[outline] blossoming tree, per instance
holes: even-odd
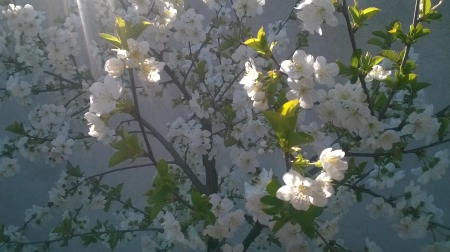
[[[40,206],[34,205],[25,212],[25,223],[0,226],[0,251],[46,251],[58,245],[69,246],[72,239],[81,239],[84,246],[102,242],[112,250],[120,243],[140,240],[143,251],[164,251],[174,249],[220,251],[268,250],[305,251],[346,251],[350,249],[381,251],[380,247],[365,236],[365,248],[348,248],[344,241],[335,238],[344,215],[365,196],[371,201],[365,208],[371,218],[386,218],[400,239],[422,238],[432,232],[434,242],[423,247],[422,251],[450,251],[449,229],[442,220],[443,210],[434,205],[434,197],[421,189],[421,185],[441,179],[450,164],[448,148],[429,154],[428,148],[448,143],[449,106],[436,112],[433,105],[424,103],[424,89],[430,86],[416,74],[418,54],[410,47],[417,42],[431,37],[427,24],[441,18],[438,8],[442,1],[416,0],[410,26],[395,20],[386,24],[386,30],[372,31],[373,37],[366,43],[379,51],[375,54],[363,51],[363,43],[357,43],[357,31],[364,28],[380,10],[376,7],[360,6],[356,0],[351,5],[345,0],[304,0],[296,2],[285,20],[264,25],[257,31],[246,25],[250,19],[263,14],[264,0],[202,0],[209,9],[208,18],[182,1],[144,0],[95,0],[84,3],[97,11],[98,37],[89,44],[89,54],[94,63],[88,67],[83,60],[80,31],[83,25],[77,1],[68,1],[69,11],[66,17],[51,21],[44,27],[45,14],[29,4],[23,5],[2,1],[0,19],[0,100],[29,107],[28,121],[8,120],[7,135],[0,140],[0,179],[7,179],[28,168],[25,164],[43,159],[50,165],[63,169],[60,178],[49,192],[48,203]],[[308,36],[320,36],[337,24],[339,14],[345,22],[341,35],[349,38],[352,53],[346,58],[334,60],[308,53]],[[140,172],[136,169],[150,169],[155,172],[138,203],[123,197],[122,188],[133,184],[108,184],[102,178],[132,172]],[[173,107],[182,107],[185,113],[162,130],[144,112],[147,99],[163,99],[173,95]],[[95,144],[115,151],[102,162],[110,170],[89,176],[89,168],[71,158],[73,150],[89,152]],[[47,224],[53,224],[49,237],[31,241],[26,232]],[[89,209],[116,213],[119,222],[107,215],[93,221],[85,215]],[[401,165],[406,154],[415,154],[421,163],[412,168]],[[406,187],[391,192],[408,173],[415,175]],[[260,158],[267,155],[284,165],[269,168]],[[287,22],[297,23],[297,29],[286,31]],[[282,51],[291,52],[287,58],[280,57]],[[296,34],[297,42],[293,43],[289,34]],[[306,123],[305,116],[317,120]],[[412,142],[421,146],[412,149]]]

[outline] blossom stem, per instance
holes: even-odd
[[[43,72],[54,77],[62,81],[66,82],[71,85],[72,85],[72,87],[76,88],[81,89],[81,85],[80,85],[77,83],[73,81],[67,79],[61,76],[48,71],[45,71]]]
[[[344,16],[346,23],[348,32],[350,39],[353,52],[354,53],[356,54],[357,49],[355,40],[354,31],[352,28],[348,12],[348,8],[347,5],[346,0],[342,0],[343,4],[342,12]],[[363,76],[362,73],[359,73],[359,79],[364,92],[366,96],[367,104],[368,102],[368,107],[371,113],[371,115],[374,115],[374,110],[372,100],[370,94]],[[358,69],[360,64],[358,61]]]
[[[247,235],[242,243],[244,247],[244,251],[246,251],[254,240],[258,237],[265,226],[261,224],[257,221],[253,226],[253,227]]]
[[[130,78],[131,88],[133,96],[135,110],[132,114],[133,118],[134,116],[138,122],[141,131],[147,148],[148,154],[148,156],[155,165],[157,163],[156,159],[153,154],[147,135],[145,132],[145,129],[142,123],[139,107],[137,95],[135,84],[134,77],[133,69],[129,68],[128,70]]]
[[[448,105],[434,115],[434,117],[438,117],[445,116],[446,112],[449,111],[450,107],[450,105]]]
[[[205,169],[207,194],[213,194],[218,192],[218,183],[219,185],[217,171],[215,167],[215,160],[213,157],[210,161],[208,154],[204,154],[202,158],[203,165]],[[200,121],[202,126],[202,130],[205,130],[211,133],[209,137],[210,139],[211,145],[212,143],[212,126],[211,122],[207,119],[203,117]]]
[[[91,235],[98,235],[107,234],[122,233],[137,232],[154,231],[162,233],[164,230],[160,228],[148,228],[144,229],[136,229],[116,230],[105,231],[93,232],[81,233],[77,234],[73,234],[69,236],[59,238],[50,240],[37,241],[31,242],[26,242],[6,241],[5,243],[15,244],[22,245],[45,244],[47,244],[65,240],[67,240],[71,239],[75,237],[79,237]]]
[[[315,232],[325,244],[328,249],[332,252],[336,251],[334,249],[330,244],[320,233],[316,228],[315,231]]]
[[[174,159],[174,163],[178,165],[186,174],[191,181],[192,183],[199,191],[202,194],[206,193],[205,188],[205,187],[187,164],[175,149],[172,144],[167,141],[149,122],[143,119],[142,118],[142,123],[144,127],[151,131],[153,135],[165,148],[172,156]]]
[[[291,170],[290,163],[290,159],[289,155],[290,156],[288,152],[285,152],[284,155],[285,164],[286,168],[286,172],[289,172],[290,168]]]
[[[101,177],[108,174],[117,172],[122,171],[139,168],[153,166],[155,165],[153,163],[149,163],[147,164],[137,165],[125,167],[117,169],[112,170],[105,172],[89,176],[82,181],[87,181],[93,178],[101,176]]]
[[[408,154],[415,153],[422,150],[436,146],[449,142],[450,142],[450,139],[446,139],[446,140],[439,141],[431,144],[416,148],[402,151],[403,154]],[[373,153],[360,153],[346,152],[346,156],[357,157],[373,157],[388,156],[392,154],[391,152]]]
[[[174,193],[175,200],[181,203],[193,211],[196,209],[188,202],[182,198],[182,196],[177,193]]]
[[[378,118],[381,121],[384,117],[387,110],[397,90],[395,89],[396,88],[392,89],[388,97],[385,105],[381,111]],[[403,69],[406,63],[411,46],[411,45],[412,44],[408,43],[405,48],[405,53],[402,60],[399,70],[403,73]],[[414,28],[416,27],[418,23],[419,5],[420,0],[416,0],[415,5],[414,15],[412,24]]]

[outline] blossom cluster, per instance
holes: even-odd
[[[45,249],[55,241],[67,242],[74,237],[81,237],[85,245],[101,242],[112,250],[119,243],[141,240],[142,251],[162,251],[181,248],[186,250],[243,251],[251,248],[270,251],[277,245],[288,251],[347,250],[349,246],[337,236],[344,217],[363,197],[371,197],[365,208],[371,218],[385,218],[400,239],[419,239],[443,226],[444,210],[439,208],[434,196],[421,189],[426,183],[444,178],[449,165],[449,150],[443,149],[430,156],[425,149],[448,142],[449,115],[443,111],[435,113],[433,105],[425,102],[423,89],[428,85],[418,81],[414,72],[418,57],[407,40],[405,50],[398,52],[390,49],[398,25],[374,34],[384,39],[381,54],[374,56],[353,51],[351,66],[307,53],[307,34],[323,34],[322,25],[337,26],[336,10],[347,13],[337,0],[301,0],[285,21],[279,20],[262,27],[256,38],[248,26],[249,20],[263,14],[264,0],[202,0],[213,15],[204,14],[180,0],[85,1],[85,6],[93,6],[101,37],[89,43],[91,64],[79,64],[84,58],[81,43],[81,1],[68,0],[69,13],[63,18],[57,18],[47,29],[42,26],[46,16],[29,5],[0,5],[0,77],[5,80],[0,88],[0,101],[10,100],[32,108],[25,123],[15,122],[6,127],[9,135],[0,140],[0,181],[28,169],[19,156],[33,162],[43,158],[52,166],[67,164],[56,184],[48,193],[47,205],[34,205],[25,211],[25,224],[21,227],[13,225],[0,228],[0,246],[8,251]],[[107,163],[110,167],[135,161],[142,162],[96,174],[73,165],[72,153],[82,147],[88,150],[98,142],[103,142],[104,148],[115,151]],[[110,186],[105,177],[131,170],[150,167],[155,172],[144,198],[124,199],[121,191],[125,184]],[[158,102],[169,97],[185,114],[167,124],[165,131],[154,127],[161,118],[153,118],[142,98]],[[28,227],[39,228],[57,218],[54,227],[41,248],[33,247],[26,235]],[[385,190],[399,187],[409,174],[402,162],[404,155],[416,154],[422,164],[411,169],[412,179],[404,189],[385,196]],[[280,61],[281,53],[292,47],[290,38],[294,31],[285,24],[289,21],[300,25],[297,44],[288,58]],[[85,214],[98,210],[115,213],[116,220],[90,220]],[[372,9],[360,10],[356,0],[352,10],[353,29],[359,28],[357,17]],[[436,240],[422,251],[445,250],[450,246],[448,242]],[[368,236],[365,240],[365,251],[382,251]],[[410,141],[423,142],[425,146],[413,149],[408,148]],[[425,10],[423,4],[419,11],[424,18],[435,9]],[[373,158],[368,164],[352,155]],[[240,239],[240,234],[248,231],[250,238]],[[267,158],[281,162],[267,163]],[[414,24],[411,29],[424,28]]]

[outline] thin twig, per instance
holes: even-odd
[[[129,68],[128,70],[130,78],[131,88],[133,96],[135,110],[132,114],[133,118],[134,116],[138,122],[141,131],[147,148],[148,154],[149,157],[154,164],[158,163],[157,162],[156,159],[153,154],[147,135],[145,131],[144,125],[142,123],[142,119],[140,113],[138,101],[137,94],[135,86],[134,76],[133,69]]]

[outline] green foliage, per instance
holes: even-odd
[[[169,172],[168,163],[162,159],[157,163],[157,169],[158,173],[153,182],[153,188],[148,191],[145,195],[148,196],[147,202],[151,205],[150,210],[150,218],[152,219],[156,218],[157,214],[165,207],[167,203],[172,201],[175,193],[177,189],[175,181],[174,175]]]
[[[5,130],[11,132],[15,134],[22,135],[27,135],[27,134],[24,128],[23,123],[20,123],[16,121],[12,124],[7,126]]]
[[[69,161],[66,166],[66,171],[67,175],[79,178],[83,177],[83,174],[78,164],[75,168]]]
[[[124,20],[118,15],[115,22],[116,31],[117,33],[117,37],[113,35],[105,33],[99,33],[99,36],[104,39],[116,48],[121,49],[129,50],[127,42],[129,38],[137,39],[142,33],[145,29],[151,25],[151,23],[147,21],[140,21],[133,25],[128,22]]]
[[[272,50],[275,45],[275,42],[272,42],[269,46],[263,26],[261,27],[257,34],[257,38],[250,38],[243,43],[256,51],[260,54],[264,56],[269,57],[272,55]]]
[[[104,33],[99,33],[99,36],[108,42],[115,47],[121,50],[122,46],[120,39],[110,34]]]
[[[339,68],[339,75],[344,76],[348,76],[349,79],[352,84],[356,83],[359,77],[359,72],[358,68],[352,65],[351,65],[348,67],[344,64],[338,60],[336,60],[336,62]]]
[[[193,205],[195,209],[192,213],[192,220],[196,223],[197,223],[202,220],[205,220],[204,226],[209,225],[207,224],[214,225],[216,220],[215,214],[210,211],[212,206],[213,205],[209,202],[209,198],[205,195],[200,195],[196,190],[192,190],[191,193],[191,200]]]
[[[292,165],[294,169],[302,173],[305,168],[311,164],[309,160],[304,159],[302,155],[300,154],[299,153],[296,159],[293,163]]]
[[[270,194],[268,195],[276,196],[276,193],[277,191],[281,186],[280,182],[275,178],[272,178],[268,183],[266,187],[266,191]]]
[[[312,205],[309,206],[308,210],[304,211],[295,209],[291,204],[289,209],[292,215],[294,221],[301,226],[303,232],[311,239],[313,239],[315,235],[315,230],[314,226],[315,222],[315,218],[320,216],[323,212],[323,208],[322,208]]]
[[[353,23],[353,30],[355,31],[359,29],[359,28],[363,26],[365,21],[371,18],[379,12],[380,12],[380,9],[374,7],[370,7],[365,9],[359,9],[358,3],[359,2],[355,1],[355,5],[349,7],[349,11],[352,17]]]
[[[272,127],[277,135],[280,146],[283,150],[283,151],[288,152],[292,147],[300,145],[304,145],[313,142],[314,138],[310,135],[306,133],[296,131],[296,127],[298,112],[298,99],[289,101],[283,104],[278,112],[268,110],[263,112],[266,119]]]
[[[428,23],[432,20],[440,20],[442,16],[443,15],[435,10],[435,9],[437,6],[432,7],[432,5],[431,0],[421,0],[419,19],[421,21],[428,22]]]
[[[417,42],[418,39],[431,33],[431,29],[424,29],[421,23],[417,24],[417,26],[411,25],[408,33],[405,34],[402,29],[401,22],[397,21],[389,32],[389,33],[393,35],[394,38],[401,41],[406,45],[411,45]]]
[[[70,218],[65,218],[60,224],[59,226],[55,227],[52,231],[52,233],[55,233],[60,235],[63,236],[72,234],[74,230],[72,227],[72,219]]]
[[[123,127],[121,130],[121,140],[110,144],[113,148],[117,150],[112,156],[109,161],[108,165],[111,167],[129,159],[133,161],[137,158],[145,155],[144,151],[139,143],[138,139],[136,134],[129,134]]]
[[[302,48],[307,47],[309,46],[308,41],[309,32],[307,31],[302,31],[304,32],[299,32],[297,35],[297,48]]]

